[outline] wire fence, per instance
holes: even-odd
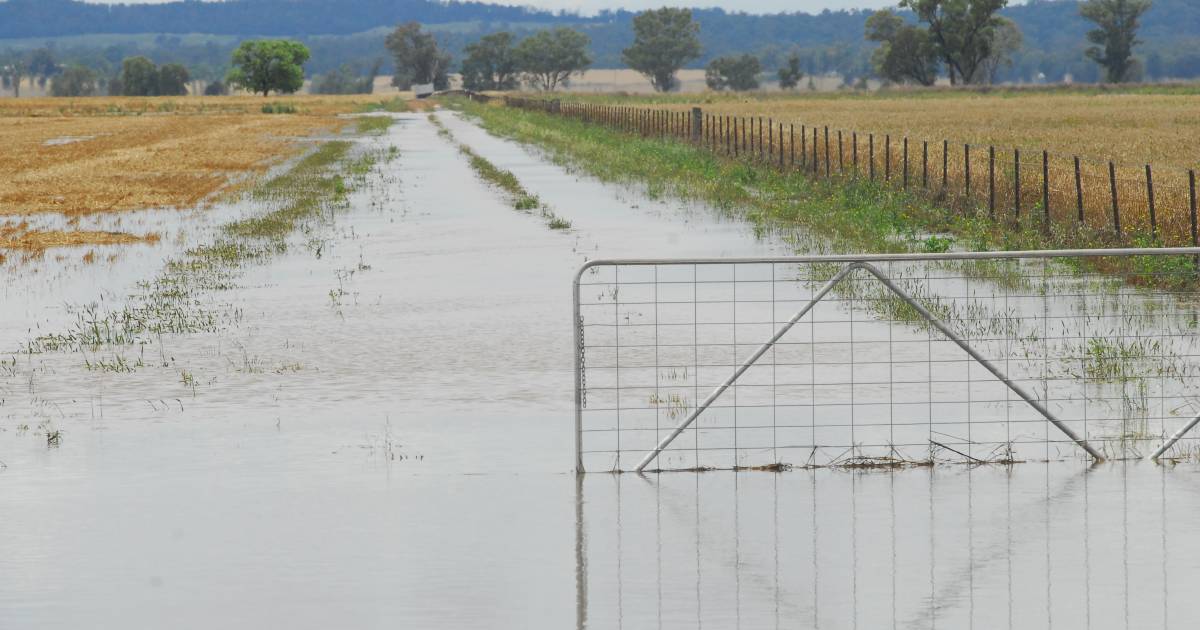
[[[877,255],[734,260],[594,261],[581,270],[576,286],[577,462],[578,470],[674,470],[806,466],[910,466],[949,462],[973,464],[1089,458],[1190,458],[1200,452],[1200,442],[1190,432],[1200,413],[1200,296],[1194,283],[1178,283],[1173,276],[1192,273],[1198,249]],[[1101,270],[1133,259],[1143,261],[1144,276],[1118,279]]]
[[[694,108],[691,112],[504,96],[506,106],[551,113],[644,136],[687,141],[729,158],[745,160],[786,171],[801,171],[821,179],[864,178],[926,196],[950,209],[983,215],[1012,228],[1035,228],[1048,232],[1058,229],[1070,234],[1086,231],[1093,241],[1143,245],[1198,246],[1196,172],[1056,154],[1046,150],[1028,150],[868,133],[766,118],[719,115]]]

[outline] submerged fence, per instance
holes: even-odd
[[[1200,453],[1200,441],[1189,432],[1200,422],[1200,289],[1192,280],[1199,249],[1161,249],[799,257],[746,259],[592,261],[580,271],[575,285],[576,465],[579,471],[829,466],[864,467],[1070,459],[1187,458]],[[1114,268],[1141,270],[1117,279],[1103,270]]]
[[[951,207],[986,214],[998,223],[1015,228],[1032,226],[1048,232],[1057,226],[1070,231],[1084,229],[1115,242],[1136,242],[1141,245],[1198,246],[1196,172],[1156,169],[1149,165],[1135,167],[1042,151],[1033,152],[976,145],[836,129],[825,126],[776,121],[765,117],[743,117],[707,113],[699,108],[683,111],[505,97],[508,106],[547,112],[650,137],[671,138],[691,142],[726,157],[747,160],[783,170],[806,172],[817,178],[867,178],[917,193],[924,193]]]

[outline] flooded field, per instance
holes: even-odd
[[[292,236],[295,246],[261,263],[252,260],[225,286],[205,294],[202,305],[222,322],[213,332],[161,335],[147,343],[82,352],[22,353],[24,343],[69,326],[82,308],[123,301],[172,257],[211,240],[218,224],[253,211],[253,201],[221,205],[206,213],[147,213],[137,225],[163,235],[156,243],[99,251],[103,265],[80,265],[71,253],[0,267],[4,289],[0,375],[0,627],[273,627],[634,628],[933,627],[1092,628],[1192,627],[1200,611],[1189,590],[1200,581],[1200,542],[1190,531],[1200,512],[1196,464],[1061,462],[852,472],[839,470],[651,475],[574,474],[571,278],[582,263],[599,257],[791,255],[794,247],[706,207],[659,200],[558,167],[533,151],[491,136],[456,114],[437,114],[453,138],[514,176],[571,229],[552,229],[479,180],[467,159],[424,114],[400,114],[384,135],[356,139],[354,151],[397,151],[367,174],[340,211]],[[129,371],[94,366],[137,364]]]

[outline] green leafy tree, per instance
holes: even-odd
[[[518,83],[519,68],[513,43],[514,39],[511,33],[500,32],[482,37],[479,41],[465,47],[466,57],[462,64],[463,87],[470,90],[511,90],[516,88]]]
[[[790,90],[797,87],[804,74],[801,68],[801,61],[798,54],[792,53],[786,61],[786,65],[778,69],[778,78],[781,89]]]
[[[634,43],[622,52],[622,59],[628,66],[649,78],[656,91],[664,92],[675,89],[678,84],[676,74],[684,65],[700,56],[701,48],[698,36],[700,26],[694,20],[690,9],[665,7],[660,9],[642,12],[633,19]]]
[[[204,90],[204,96],[224,96],[229,94],[228,86],[222,81],[218,80],[214,80],[207,83]]]
[[[416,22],[409,22],[398,26],[386,39],[385,46],[393,56],[395,68],[392,85],[402,90],[408,90],[415,84],[433,84],[435,89],[442,90],[449,88],[449,70],[451,63],[450,55],[441,51],[433,35],[421,30],[421,25]]]
[[[929,87],[936,82],[940,65],[938,51],[927,30],[907,23],[890,8],[876,12],[869,17],[865,25],[866,39],[881,44],[872,54],[871,61],[874,72],[883,79],[896,83],[912,82]]]
[[[92,96],[98,93],[98,75],[89,68],[79,65],[70,65],[51,80],[51,95],[57,97],[77,97]]]
[[[707,86],[714,91],[721,91],[727,89],[735,91],[743,91],[759,89],[758,75],[762,71],[760,62],[757,57],[747,54],[737,56],[727,56],[714,59],[706,66],[705,78]]]
[[[172,63],[162,65],[159,69],[158,86],[157,94],[164,96],[181,96],[188,94],[187,84],[190,80],[190,76],[187,68],[180,64]]]
[[[584,71],[592,62],[587,50],[590,41],[588,37],[579,31],[564,27],[551,30],[542,30],[522,40],[516,47],[514,51],[518,66],[528,82],[538,89],[545,91],[551,91],[568,84],[571,76]]]
[[[900,6],[911,9],[921,21],[928,25],[928,33],[940,57],[947,67],[951,83],[974,83],[985,79],[979,71],[991,54],[996,30],[1002,23],[997,13],[1008,4],[1008,0],[901,0]]]
[[[1118,83],[1130,80],[1137,69],[1132,50],[1142,42],[1137,39],[1140,19],[1151,7],[1151,0],[1089,0],[1080,5],[1080,15],[1099,26],[1087,34],[1087,38],[1094,46],[1088,48],[1086,54],[1105,69],[1107,82]]]
[[[303,87],[304,79],[303,64],[310,58],[310,51],[306,46],[298,42],[287,40],[254,40],[242,42],[232,55],[232,67],[226,78],[228,84],[256,93],[261,93],[265,98],[272,91],[283,93],[294,93]]]
[[[159,82],[159,75],[157,66],[148,58],[140,56],[123,59],[122,66],[119,78],[121,89],[121,94],[128,96],[154,96],[158,94]]]

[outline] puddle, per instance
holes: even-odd
[[[579,627],[964,627],[972,618],[982,627],[1185,627],[1200,614],[1186,588],[1200,582],[1199,547],[1184,525],[1200,517],[1192,466],[1105,465],[1091,470],[1072,464],[982,469],[909,470],[886,474],[815,472],[634,476],[588,475],[577,488],[572,451],[571,277],[585,259],[624,256],[757,256],[787,253],[787,245],[757,238],[752,228],[698,205],[647,199],[636,192],[567,173],[522,147],[494,138],[450,114],[440,114],[457,138],[517,177],[574,227],[563,233],[514,210],[482,182],[421,114],[406,114],[376,143],[401,150],[350,198],[350,208],[265,266],[250,266],[235,288],[213,298],[237,314],[229,330],[219,335],[171,336],[132,351],[149,366],[129,375],[84,370],[80,355],[19,356],[11,369],[0,363],[0,456],[0,613],[12,627],[377,627],[550,628]],[[56,326],[55,309],[107,295],[120,300],[132,283],[152,276],[179,240],[166,234],[159,246],[95,272],[64,269],[38,281],[4,267],[5,308],[25,329]],[[62,431],[62,445],[47,449],[45,430]],[[5,348],[27,332],[5,326]]]
[[[43,146],[59,146],[71,144],[88,141],[96,138],[96,136],[64,136],[46,140],[43,144]]]

